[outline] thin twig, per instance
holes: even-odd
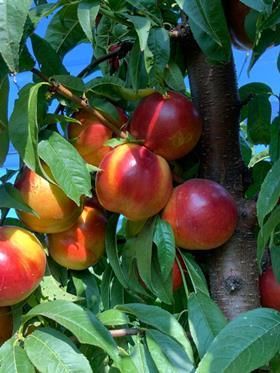
[[[84,100],[77,96],[67,88],[60,83],[55,81],[56,80],[51,80],[40,71],[36,68],[32,68],[32,72],[43,80],[50,83],[52,86],[53,91],[59,93],[64,97],[70,100],[78,105],[87,112],[93,115],[98,118],[101,122],[119,136],[126,139],[126,134],[117,127],[116,122],[113,122],[112,118],[107,118],[97,110],[93,108]]]
[[[125,328],[121,329],[109,330],[110,333],[113,338],[120,338],[122,337],[135,335],[142,334],[143,332],[143,330],[139,328]]]

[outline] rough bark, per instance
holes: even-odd
[[[208,262],[210,287],[211,294],[224,312],[227,317],[231,319],[240,313],[259,306],[258,275],[256,260],[256,243],[251,231],[255,221],[255,201],[247,201],[243,199],[246,170],[242,161],[239,140],[239,118],[241,105],[239,99],[233,58],[228,64],[210,65],[194,40],[190,32],[187,32],[181,42],[184,49],[192,96],[196,106],[203,118],[204,127],[200,145],[201,163],[201,168],[200,172],[202,177],[214,180],[225,186],[235,199],[239,210],[239,221],[235,234],[226,244],[210,253]]]

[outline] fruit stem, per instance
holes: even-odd
[[[136,335],[141,334],[143,333],[143,329],[137,328],[125,328],[121,329],[109,330],[110,333],[113,338],[120,338],[122,337]]]
[[[57,92],[66,98],[77,104],[87,112],[93,115],[99,119],[104,125],[110,129],[121,138],[126,138],[127,134],[119,129],[111,118],[106,117],[97,110],[92,107],[83,99],[77,96],[62,84],[52,79],[50,79],[37,69],[32,67],[32,72],[43,80],[51,84],[54,92]]]

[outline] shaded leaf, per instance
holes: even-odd
[[[226,327],[217,335],[207,352],[199,364],[196,373],[215,373],[219,372],[224,373],[248,373],[266,364],[280,349],[280,314],[276,311],[271,309],[261,308],[244,313],[228,323]]]
[[[142,50],[143,52],[146,47],[149,35],[149,32],[151,28],[151,22],[148,18],[144,17],[136,16],[127,16],[127,17],[133,24],[138,36],[140,48],[141,52]]]
[[[4,185],[0,185],[0,208],[13,208],[17,210],[28,212],[36,215],[36,212],[31,209],[25,202],[22,197],[22,195],[13,185],[9,183],[5,183]]]
[[[1,99],[0,108],[0,166],[3,164],[6,158],[9,148],[9,139],[8,126],[7,128],[8,122],[8,110],[9,88],[9,81],[8,76],[5,76],[0,82],[0,101]]]
[[[93,43],[93,29],[95,25],[95,20],[99,10],[100,6],[100,1],[98,0],[81,0],[83,1],[79,2],[77,11],[78,19],[83,30],[85,34],[91,43]]]
[[[129,323],[129,320],[126,314],[123,312],[117,309],[111,309],[109,310],[108,310],[98,314],[97,317],[102,323],[103,324],[109,326],[124,325]]]

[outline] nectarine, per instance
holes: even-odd
[[[39,240],[30,232],[22,228],[9,226],[1,226],[0,231],[0,307],[13,305],[27,298],[38,286],[44,274],[46,265],[46,257],[42,246]]]
[[[186,249],[200,250],[213,249],[223,244],[230,238],[234,231],[237,223],[237,207],[231,195],[220,185],[213,181],[205,179],[191,179],[178,186],[174,189],[170,198],[162,214],[163,219],[169,222],[174,232],[176,244],[180,247]]]
[[[81,215],[73,226],[66,231],[59,233],[48,235],[48,247],[50,256],[59,264],[67,268],[75,270],[83,270],[96,263],[101,258],[104,253],[105,247],[105,233],[106,219],[102,213],[96,208],[85,206]]]
[[[113,133],[108,127],[93,115],[83,110],[81,110],[73,116],[82,123],[81,125],[74,123],[70,123],[68,127],[68,137],[71,141],[73,145],[86,162],[90,164],[98,167],[100,163],[103,158],[112,148],[103,144],[112,138]],[[119,122],[120,128],[128,120],[123,110],[119,108],[117,108],[119,115]]]
[[[202,122],[192,102],[182,94],[174,92],[168,92],[168,97],[163,96],[159,93],[154,93],[143,99],[137,107],[133,115],[129,124],[129,131],[136,138],[144,140],[144,145],[152,151],[168,160],[175,160],[189,153],[196,145],[200,137],[202,129]]]
[[[96,180],[96,191],[99,202],[105,209],[122,214],[127,218],[135,221],[145,219],[158,213],[164,207],[167,202],[172,190],[172,176],[168,163],[161,157],[156,155],[145,147],[131,143],[118,146],[105,156],[100,165],[101,171],[97,173]]]
[[[40,217],[21,211],[17,211],[17,214],[24,224],[33,231],[45,233],[55,233],[63,231],[73,225],[81,213],[82,207],[77,206],[72,200],[68,198],[64,192],[56,185],[51,183],[45,179],[29,169],[25,168],[20,176],[16,181],[15,186],[21,193],[24,200]],[[45,166],[46,171],[48,170]]]
[[[261,301],[262,306],[276,309],[276,310],[280,311],[280,283],[278,283],[273,273],[272,267],[270,267],[265,270],[260,277],[259,282]]]

